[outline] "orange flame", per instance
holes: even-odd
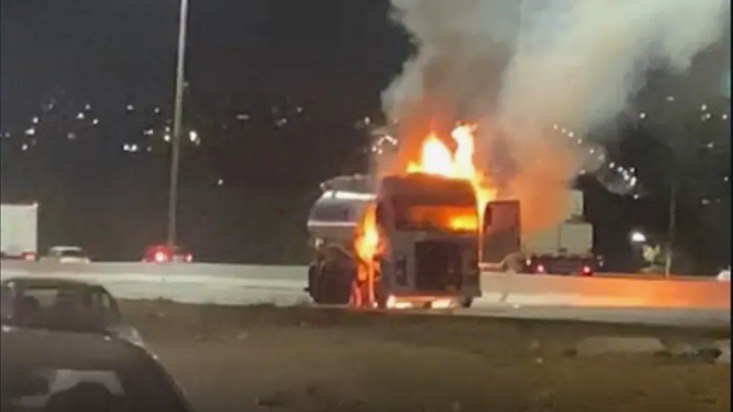
[[[487,203],[496,196],[496,191],[489,186],[485,175],[476,169],[474,162],[475,125],[462,125],[457,127],[452,131],[451,136],[456,142],[456,148],[453,152],[448,146],[444,144],[435,132],[429,134],[422,143],[420,159],[409,162],[406,169],[406,173],[422,173],[436,175],[456,179],[462,179],[470,181],[474,189],[477,200],[478,214],[478,222],[476,215],[456,214],[447,209],[449,226],[457,230],[476,230]],[[358,227],[354,244],[354,248],[360,261],[358,270],[359,280],[363,282],[375,276],[379,270],[378,263],[375,259],[382,251],[384,244],[376,223],[376,205],[369,205]]]
[[[374,258],[380,250],[380,238],[378,229],[376,223],[376,206],[372,204],[367,207],[357,231],[357,235],[354,244],[355,249],[358,256],[363,262],[372,262]]]
[[[476,169],[474,164],[475,138],[476,125],[461,125],[452,130],[451,136],[458,145],[453,153],[448,146],[444,144],[434,132],[428,135],[422,145],[421,157],[418,162],[410,162],[407,167],[407,173],[424,173],[442,176],[449,178],[469,180],[472,184],[476,195],[479,214],[481,216],[487,203],[496,196],[496,190],[490,188],[485,175]],[[464,227],[466,222],[456,224]]]

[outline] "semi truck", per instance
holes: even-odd
[[[316,303],[370,305],[384,308],[445,307],[470,306],[474,298],[481,296],[479,281],[479,261],[481,253],[503,258],[519,248],[519,215],[518,202],[505,201],[489,202],[483,214],[493,218],[484,220],[483,231],[473,187],[468,181],[423,174],[383,177],[378,183],[363,175],[335,177],[321,184],[322,194],[312,207],[308,221],[308,229],[314,250],[314,258],[309,266],[307,291]],[[375,220],[383,246],[375,258],[377,268],[373,276],[360,276],[360,269],[371,262],[363,262],[354,246],[363,219],[369,212],[374,207]],[[490,232],[494,241],[481,249],[481,231]]]
[[[312,207],[307,225],[314,251],[314,258],[309,266],[307,290],[315,302],[326,304],[351,304],[384,308],[401,308],[420,307],[443,308],[455,306],[469,306],[474,298],[480,296],[478,259],[479,255],[479,219],[475,196],[471,182],[422,174],[383,177],[378,183],[363,175],[337,177],[321,184],[322,194]],[[355,247],[361,224],[371,207],[382,246],[371,262],[364,262]],[[362,276],[364,266],[375,268],[373,274]]]
[[[31,204],[0,204],[0,246],[2,259],[19,259],[31,261],[37,260],[38,256],[37,234],[38,230],[37,226],[38,216],[38,203]]]
[[[479,277],[480,270],[502,272],[591,275],[596,267],[592,251],[592,226],[582,219],[582,192],[570,191],[574,207],[566,219],[557,225],[522,238],[521,231],[521,204],[515,200],[490,201],[479,215],[473,188],[469,182],[419,174],[386,177],[377,182],[364,175],[342,176],[331,179],[321,184],[322,193],[311,209],[307,225],[315,256],[309,266],[307,291],[317,304],[354,304],[356,295],[370,294],[366,305],[390,308],[469,306],[475,298],[480,296]],[[364,265],[355,249],[360,223],[373,207],[379,234],[386,247],[375,256],[378,269],[372,278],[360,276],[360,265]]]
[[[504,201],[504,209],[493,213],[487,210],[483,239],[483,249],[482,268],[491,271],[502,271],[525,273],[590,276],[595,272],[599,264],[593,252],[593,226],[584,219],[583,204],[583,192],[576,190],[569,190],[571,209],[566,218],[552,226],[544,228],[524,236],[520,236],[519,202]],[[507,244],[513,242],[515,249],[506,255],[506,251],[510,249]]]

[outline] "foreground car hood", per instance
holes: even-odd
[[[141,335],[139,333],[134,327],[127,325],[120,324],[116,325],[113,325],[106,328],[109,332],[119,338],[127,341],[135,345],[143,347],[145,346],[144,342]]]

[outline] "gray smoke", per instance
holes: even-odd
[[[462,0],[392,0],[394,18],[406,29],[417,49],[417,53],[405,63],[402,73],[383,94],[384,109],[393,120],[401,120],[406,114],[405,109],[426,100],[440,99],[440,105],[450,105],[457,116],[497,116],[510,127],[531,125],[543,127],[559,122],[581,131],[612,119],[623,109],[628,100],[643,84],[645,72],[651,68],[665,67],[680,72],[687,70],[696,54],[722,37],[730,5],[727,0]]]
[[[575,137],[615,119],[645,82],[645,74],[650,70],[666,70],[679,73],[687,71],[698,53],[723,37],[723,31],[729,24],[729,0],[392,0],[394,19],[405,28],[416,48],[416,53],[405,64],[402,72],[383,93],[383,107],[390,120],[405,125],[399,137],[409,150],[420,137],[410,132],[419,128],[409,124],[431,119],[443,122],[466,120],[480,122],[481,155],[489,170],[504,170],[502,179],[513,196],[539,198],[539,193],[527,194],[531,187],[542,187],[544,197],[553,185],[560,189],[579,169],[584,160],[581,153],[566,141],[547,131],[556,123],[574,130]]]

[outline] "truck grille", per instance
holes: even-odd
[[[462,280],[462,260],[459,247],[455,243],[438,241],[417,242],[415,246],[416,268],[416,277],[415,281],[417,290],[429,292],[440,292],[460,289]]]

